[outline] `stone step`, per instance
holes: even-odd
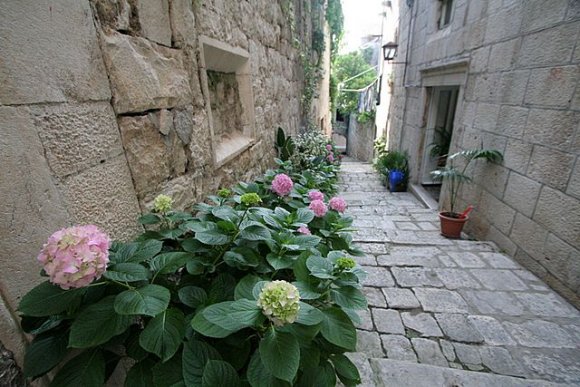
[[[481,372],[470,371],[388,359],[371,358],[367,364],[362,364],[361,374],[363,381],[361,386],[368,387],[466,387],[493,387],[497,386],[506,387],[560,387],[572,385],[555,383],[541,380],[532,380]]]

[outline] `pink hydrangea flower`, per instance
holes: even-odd
[[[327,150],[330,151],[332,150],[332,145],[331,144],[327,144],[326,147]]]
[[[310,200],[324,200],[324,194],[317,190],[311,190],[313,191],[309,191],[308,196]]]
[[[329,205],[331,209],[336,211],[342,213],[346,210],[347,206],[346,202],[343,198],[339,197],[334,197],[330,199],[329,204]]]
[[[282,196],[287,196],[291,192],[293,187],[293,183],[290,177],[285,174],[277,174],[274,178],[272,185],[272,189],[277,195]]]
[[[311,232],[308,227],[304,226],[302,226],[298,228],[297,231],[298,232],[305,235],[311,235]]]
[[[334,157],[332,153],[330,153],[329,155],[328,153],[327,160],[330,162],[334,162]]]
[[[37,259],[42,264],[52,283],[59,286],[63,289],[78,288],[87,286],[94,280],[100,278],[105,271],[108,263],[110,240],[106,234],[93,225],[76,226],[60,230],[51,235],[39,254]]]
[[[322,217],[327,213],[328,209],[325,203],[321,200],[314,200],[310,203],[309,207],[314,213],[317,217]]]

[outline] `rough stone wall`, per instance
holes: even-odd
[[[173,195],[178,207],[185,207],[218,188],[256,177],[273,164],[275,127],[281,126],[295,134],[300,126],[302,84],[299,52],[292,39],[307,36],[311,18],[300,0],[285,1],[257,0],[6,0],[0,2],[0,124],[0,199],[3,204],[0,214],[0,295],[0,340],[21,365],[25,341],[18,331],[16,308],[21,296],[40,281],[35,257],[48,236],[60,228],[75,224],[95,223],[105,229],[113,238],[128,239],[142,230],[136,220],[159,192]],[[209,111],[203,91],[199,39],[203,35],[248,52],[254,100],[255,134],[252,143],[232,160],[222,165],[216,165],[209,121]],[[285,11],[288,3],[294,3],[296,30],[292,31],[289,14]]]
[[[461,64],[465,66],[456,115],[451,151],[482,146],[497,148],[505,154],[503,166],[480,165],[473,171],[477,184],[466,186],[461,193],[461,205],[474,204],[476,208],[466,230],[479,238],[492,240],[569,299],[579,305],[580,283],[580,48],[580,3],[576,0],[504,0],[454,1],[451,24],[439,31],[437,24],[440,1],[415,1],[412,8],[403,0],[399,2],[398,60],[408,64],[395,66],[395,90],[390,111],[390,145],[410,150],[412,175],[417,177],[423,152],[429,94],[425,78],[430,69],[439,69],[443,75],[446,66]]]
[[[375,128],[374,121],[370,120],[363,123],[357,121],[356,114],[351,114],[349,117],[349,123],[347,131],[347,155],[360,161],[369,162],[373,161],[373,144],[375,137]]]

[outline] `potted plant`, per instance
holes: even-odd
[[[467,170],[474,160],[483,159],[490,162],[498,163],[502,161],[503,157],[502,153],[497,150],[489,149],[474,149],[457,152],[448,157],[449,165],[443,167],[431,172],[431,175],[435,181],[448,181],[449,205],[449,211],[442,211],[439,215],[441,223],[441,234],[446,237],[451,238],[459,238],[463,227],[468,218],[469,213],[473,207],[469,206],[466,210],[461,213],[456,212],[458,193],[463,183],[470,183],[473,179],[467,174]],[[458,159],[465,160],[462,169],[455,165],[455,164]]]
[[[401,192],[406,191],[409,175],[408,160],[409,156],[407,151],[400,152],[400,151],[387,150],[384,139],[379,139],[375,141],[375,151],[377,152],[377,156],[374,162],[374,166],[379,173],[385,177],[386,184],[389,188],[390,192]]]

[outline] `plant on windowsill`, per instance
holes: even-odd
[[[469,206],[464,212],[460,213],[456,212],[458,193],[463,184],[472,182],[472,178],[467,173],[468,167],[475,161],[479,159],[495,163],[499,163],[503,160],[503,156],[500,151],[492,149],[473,149],[469,150],[464,150],[453,154],[448,157],[449,165],[443,167],[431,172],[434,181],[448,181],[448,187],[447,191],[449,195],[449,211],[442,211],[439,215],[441,223],[441,234],[446,237],[451,238],[460,238],[461,232],[464,225],[468,219],[468,215],[473,207]],[[466,162],[462,168],[456,167],[455,162],[460,158]]]

